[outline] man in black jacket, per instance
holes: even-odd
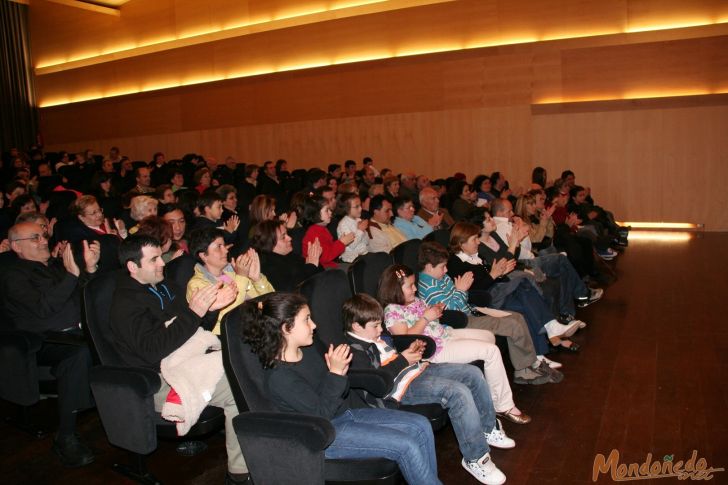
[[[111,327],[120,353],[128,365],[151,368],[159,372],[161,360],[179,348],[194,334],[205,318],[217,317],[215,312],[233,302],[238,292],[232,285],[210,285],[193,294],[188,303],[184,297],[185,293],[164,279],[162,253],[158,240],[147,236],[136,235],[128,237],[121,245],[119,252],[120,263],[128,270],[128,274],[119,278],[111,307]],[[227,483],[244,483],[247,479],[247,468],[231,420],[239,414],[226,377],[222,377],[209,401],[210,405],[222,407],[225,413],[226,439],[228,466]],[[160,411],[170,390],[170,386],[162,378],[162,385],[155,395],[155,408]]]
[[[91,356],[80,327],[81,317],[81,289],[96,271],[100,255],[100,246],[98,241],[91,242],[83,241],[83,272],[75,261],[71,245],[62,242],[54,252],[60,253],[61,258],[51,258],[47,233],[39,224],[22,221],[9,229],[10,247],[17,257],[2,273],[1,286],[3,305],[7,317],[16,329],[29,331],[44,336],[44,342],[37,354],[38,365],[50,365],[57,380],[58,398],[59,426],[53,448],[65,466],[74,467],[86,465],[94,461],[93,452],[75,436],[76,411],[93,406],[88,376],[92,364]]]

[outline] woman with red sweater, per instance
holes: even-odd
[[[334,240],[332,235],[327,228],[331,220],[331,210],[326,199],[320,196],[313,195],[306,198],[304,202],[302,218],[304,225],[308,227],[302,241],[302,254],[305,259],[307,256],[309,244],[313,244],[317,238],[321,246],[322,252],[320,259],[320,265],[325,268],[337,268],[336,260],[344,251],[346,246],[354,240],[355,234],[351,233],[344,233],[338,240]]]

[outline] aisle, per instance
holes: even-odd
[[[493,455],[495,462],[507,475],[509,484],[591,484],[594,459],[597,453],[608,455],[614,448],[620,452],[620,463],[644,463],[649,452],[661,463],[665,455],[674,455],[674,461],[689,459],[693,449],[714,468],[728,468],[728,392],[724,385],[728,375],[728,317],[724,308],[728,297],[728,234],[704,234],[684,242],[633,241],[616,264],[619,279],[606,290],[603,300],[580,312],[578,316],[590,325],[573,338],[583,347],[580,354],[559,353],[550,356],[564,364],[565,379],[562,383],[529,387],[513,385],[515,403],[533,417],[533,423],[523,426],[506,423],[507,433],[518,442],[515,450],[496,450]],[[459,454],[452,430],[448,428],[437,435],[439,474],[446,484],[476,483],[459,465]],[[728,483],[727,471],[717,473],[711,483]],[[640,481],[640,483],[678,483],[676,478]],[[599,483],[613,483],[607,475],[600,475]]]

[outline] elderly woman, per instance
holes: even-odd
[[[293,252],[292,239],[288,234],[286,226],[282,221],[274,220],[268,220],[260,223],[252,228],[250,243],[251,247],[258,251],[262,272],[266,274],[276,290],[285,292],[294,291],[299,284],[309,277],[323,270],[319,263],[321,252],[321,244],[315,241],[309,245],[306,259]]]
[[[132,220],[137,222],[137,223],[146,217],[158,214],[158,200],[152,197],[144,195],[140,195],[132,198],[130,204],[130,216]],[[135,234],[137,225],[135,225],[129,229],[129,234]]]
[[[64,231],[61,238],[71,241],[86,239],[98,239],[92,236],[99,235],[114,235],[125,239],[127,233],[122,220],[114,219],[111,223],[109,219],[104,217],[104,211],[99,204],[95,196],[88,195],[84,195],[75,200],[71,206],[71,213],[76,216],[76,220],[68,221],[63,222]]]
[[[111,270],[119,267],[118,256],[118,248],[121,238],[126,237],[127,232],[122,221],[115,219],[111,222],[104,217],[104,213],[94,196],[86,195],[75,200],[70,207],[72,217],[61,219],[55,226],[55,238],[59,241],[65,240],[71,243],[79,243],[83,241],[99,241],[101,245],[101,256],[98,264],[101,270]]]
[[[393,225],[398,229],[406,236],[408,240],[413,239],[423,239],[425,236],[433,231],[433,227],[426,221],[416,214],[416,209],[412,200],[408,198],[398,197],[393,201],[393,209],[396,215]]]
[[[197,261],[193,277],[188,282],[186,295],[188,302],[199,289],[212,285],[221,285],[222,289],[235,292],[237,296],[233,302],[220,310],[216,324],[212,332],[219,335],[221,331],[220,326],[224,316],[246,300],[275,291],[261,270],[260,261],[255,250],[251,249],[237,257],[232,262],[228,261],[228,249],[224,239],[225,234],[223,230],[215,228],[203,228],[192,232],[189,243],[190,253]]]

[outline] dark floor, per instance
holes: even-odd
[[[712,468],[728,468],[728,339],[728,319],[724,310],[728,294],[728,234],[706,234],[693,237],[690,241],[673,243],[631,240],[629,249],[616,261],[618,280],[607,289],[604,299],[578,315],[590,325],[574,337],[583,347],[581,354],[551,356],[564,364],[565,379],[561,384],[529,387],[513,386],[516,404],[534,418],[531,424],[522,426],[506,423],[507,433],[518,442],[514,450],[496,450],[492,456],[512,484],[590,484],[595,454],[619,450],[621,463],[643,463],[648,453],[661,462],[665,455],[674,455],[674,461],[687,460],[694,449]],[[126,459],[124,452],[109,446],[95,412],[88,412],[80,417],[80,432],[98,453],[95,464],[71,471],[61,467],[50,450],[51,437],[38,440],[0,423],[0,482],[7,484],[23,483],[94,484],[129,483],[109,470],[113,462]],[[163,442],[149,460],[149,466],[161,481],[172,484],[223,484],[226,453],[222,434],[208,440],[209,451],[190,459],[177,455],[172,444]],[[477,483],[460,466],[460,455],[450,426],[437,434],[439,474],[445,484]],[[34,410],[35,419],[53,424],[53,400],[41,402]],[[716,473],[711,483],[728,483],[728,471]],[[676,483],[678,479],[640,480],[640,483]],[[0,402],[0,412],[6,416],[11,408]],[[602,474],[598,483],[609,483],[612,479]]]

